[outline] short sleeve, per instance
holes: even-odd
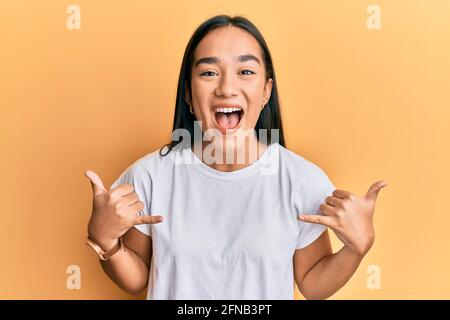
[[[300,197],[299,201],[302,205],[297,208],[302,212],[297,212],[297,214],[320,214],[319,209],[321,204],[325,202],[325,198],[330,195],[335,189],[335,187],[326,174],[318,167],[314,166],[314,174],[310,175],[302,184],[297,191],[296,197]],[[316,240],[327,228],[326,226],[319,224],[305,222],[297,219],[299,231],[297,240],[296,249],[301,249],[306,247]]]
[[[130,184],[134,186],[134,191],[138,196],[140,201],[144,202],[144,209],[138,212],[139,215],[150,215],[151,203],[152,181],[149,172],[139,164],[135,163],[126,169],[112,185],[111,184],[110,190],[122,184]],[[149,224],[134,225],[138,230],[147,235],[151,237],[151,225]]]

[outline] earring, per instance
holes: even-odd
[[[189,105],[189,110],[191,114],[194,114],[194,112],[191,105]]]

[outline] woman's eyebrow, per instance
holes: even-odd
[[[212,56],[210,57],[203,57],[199,59],[195,62],[194,67],[196,67],[201,64],[218,64],[221,60],[217,57]],[[242,55],[238,56],[236,60],[240,62],[253,61],[258,62],[256,63],[260,64],[260,60],[255,56],[251,54],[245,54],[247,55]]]
[[[250,54],[245,54],[247,55],[241,55],[238,57],[238,61],[241,62],[251,61],[251,60],[255,61],[259,64],[260,64],[260,60],[255,56]]]

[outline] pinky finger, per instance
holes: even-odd
[[[163,217],[159,215],[137,215],[133,220],[133,225],[144,224],[155,224],[159,223],[163,221]]]
[[[333,225],[334,227],[334,218],[329,216],[325,216],[316,214],[312,215],[299,215],[298,218],[299,220],[310,223],[319,224],[327,226],[331,228]]]

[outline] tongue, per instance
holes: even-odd
[[[219,125],[224,128],[227,129],[231,129],[235,127],[239,122],[239,116],[237,112],[227,113],[218,112],[216,115],[216,119]]]

